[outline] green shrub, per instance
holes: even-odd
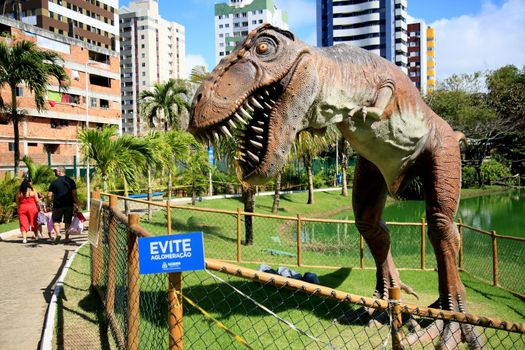
[[[509,181],[509,177],[511,176],[510,167],[506,165],[495,160],[491,159],[482,163],[481,168],[481,172],[484,182],[490,184],[495,181],[499,180],[504,181]]]
[[[477,176],[476,169],[472,166],[463,166],[462,169],[462,187],[466,188],[473,187],[477,185]]]
[[[21,180],[12,176],[9,172],[4,175],[4,178],[0,180],[0,224],[10,222],[14,215],[16,208],[16,203],[15,201],[16,193],[20,184]]]
[[[326,186],[326,181],[323,169],[313,176],[313,182],[314,188],[322,188]]]

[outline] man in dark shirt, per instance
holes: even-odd
[[[57,177],[50,185],[47,195],[48,208],[52,199],[52,219],[54,224],[54,228],[56,236],[56,240],[60,240],[60,234],[61,222],[63,221],[65,225],[65,237],[67,241],[69,238],[68,230],[71,223],[75,207],[76,209],[78,203],[76,185],[75,181],[65,175],[65,168],[61,167],[54,170]]]

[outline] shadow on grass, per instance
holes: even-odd
[[[65,329],[67,326],[65,323],[64,316],[67,312],[73,314],[85,321],[98,326],[98,334],[100,341],[100,349],[107,350],[111,349],[108,333],[109,324],[105,316],[103,307],[96,292],[90,288],[89,293],[84,298],[79,301],[78,305],[82,311],[76,310],[64,305],[68,300],[63,288],[57,299],[57,316],[56,337],[55,341],[56,349],[61,350],[65,349]],[[82,337],[81,333],[67,336]],[[96,319],[92,318],[91,314],[95,313]],[[64,285],[68,288],[72,288],[72,286]]]

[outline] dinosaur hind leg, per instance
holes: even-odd
[[[374,258],[377,267],[376,276],[376,284],[374,297],[387,299],[389,287],[405,287],[400,281],[399,276],[392,258],[390,248],[390,237],[387,226],[382,220],[382,216],[387,194],[387,187],[382,175],[377,167],[363,157],[359,157],[357,161],[354,179],[353,194],[353,207],[357,228],[367,243]]]
[[[425,155],[424,165],[423,169],[431,170],[422,175],[425,192],[426,212],[428,227],[428,234],[436,255],[438,270],[439,296],[438,303],[441,308],[447,310],[464,312],[466,305],[466,294],[464,286],[460,279],[457,263],[457,259],[459,247],[459,236],[454,221],[459,201],[461,181],[461,166],[459,148],[454,135],[450,134],[449,138],[444,138],[432,154]],[[466,341],[470,349],[481,348],[480,340],[471,327],[451,322],[445,322],[437,349],[455,349],[461,341]]]

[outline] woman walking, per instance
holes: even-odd
[[[39,201],[38,194],[34,190],[30,178],[24,178],[16,197],[20,227],[23,238],[23,243],[27,243],[27,232],[31,229],[34,234],[34,239],[36,239],[38,234],[37,216],[39,209]]]

